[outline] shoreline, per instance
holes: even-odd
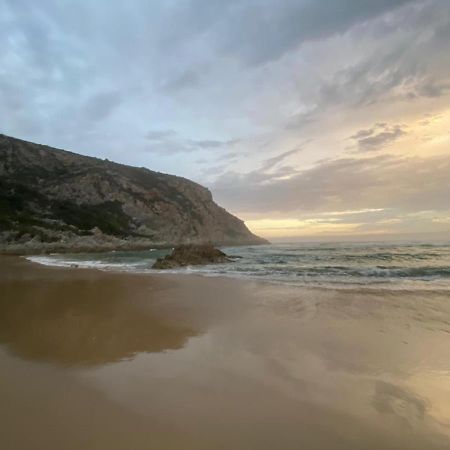
[[[405,287],[404,285],[394,286],[378,286],[363,284],[356,284],[344,286],[333,284],[328,285],[300,284],[287,281],[253,277],[245,275],[238,275],[234,273],[227,274],[223,273],[219,274],[211,272],[190,271],[186,268],[171,269],[159,270],[155,269],[137,270],[126,270],[111,266],[100,267],[90,266],[86,266],[76,263],[72,266],[60,264],[48,264],[31,260],[32,256],[36,258],[54,255],[0,255],[0,258],[4,256],[9,257],[15,257],[23,259],[32,264],[50,268],[55,268],[70,270],[91,270],[115,274],[124,274],[155,277],[192,277],[207,278],[223,280],[234,280],[238,282],[249,283],[254,283],[264,285],[285,287],[314,292],[335,290],[341,292],[357,293],[364,294],[365,292],[374,293],[380,292],[418,293],[426,294],[431,292],[442,293],[450,293],[450,287],[443,287],[431,286],[428,288],[412,287]]]

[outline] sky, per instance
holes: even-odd
[[[252,231],[269,239],[374,238],[425,236],[450,237],[450,1],[444,0],[215,0],[0,0],[0,133],[77,152],[189,178],[209,188],[218,203],[244,220]]]

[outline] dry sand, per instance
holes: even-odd
[[[450,294],[445,292],[396,292],[311,290],[226,279],[191,276],[159,276],[116,274],[89,270],[46,268],[15,257],[0,258],[0,448],[5,450],[256,449],[423,450],[450,449]]]

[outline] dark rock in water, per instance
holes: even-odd
[[[145,168],[132,167],[28,142],[0,134],[0,253],[35,253],[134,250],[152,247],[172,247],[176,244],[200,244],[208,241],[216,245],[239,245],[262,244],[267,241],[252,234],[243,221],[232,215],[215,203],[209,190],[202,186],[184,178],[152,171]]]
[[[224,253],[210,244],[196,245],[190,244],[192,245],[182,245],[175,247],[172,253],[163,258],[159,258],[151,268],[158,269],[168,269],[192,265],[199,265],[230,262],[232,260]]]

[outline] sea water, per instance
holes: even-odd
[[[226,247],[222,249],[234,259],[230,263],[201,266],[192,266],[163,272],[189,274],[196,273],[208,276],[222,276],[254,279],[312,287],[337,288],[346,288],[437,289],[450,290],[450,243],[289,243],[252,246]],[[146,251],[54,255],[27,257],[32,261],[48,265],[81,267],[144,273],[161,272],[150,269],[156,259],[169,253],[171,249],[150,249]]]

